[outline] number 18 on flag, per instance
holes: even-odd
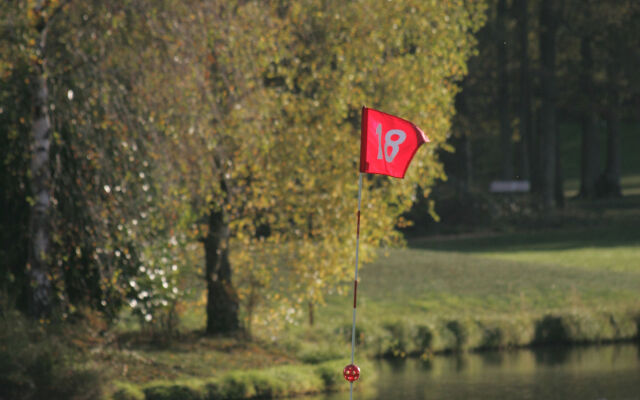
[[[401,118],[376,110],[362,107],[361,139],[360,172],[386,175],[398,178],[403,178],[410,162],[421,144],[429,141],[426,135],[414,124]]]

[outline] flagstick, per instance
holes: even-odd
[[[355,260],[354,294],[353,307],[352,335],[351,352],[351,364],[354,364],[355,338],[356,332],[356,308],[358,276],[359,245],[360,225],[361,202],[362,192],[362,173],[359,173],[358,198],[357,225],[356,245]],[[353,398],[353,382],[350,382],[350,400],[354,399]]]

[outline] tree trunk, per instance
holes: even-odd
[[[50,226],[50,207],[51,175],[49,167],[50,151],[51,124],[48,111],[49,99],[44,61],[41,65],[36,65],[37,76],[34,77],[34,102],[32,111],[33,119],[31,131],[31,147],[30,183],[33,203],[31,207],[29,229],[29,243],[27,265],[27,272],[30,280],[29,309],[30,315],[36,318],[50,316],[53,310],[52,286],[49,268]],[[46,31],[42,31],[39,45],[40,53],[44,56]]]
[[[468,132],[465,132],[463,136],[464,144],[465,171],[464,188],[466,194],[470,191],[473,184],[473,169],[472,146],[471,139]]]
[[[540,24],[541,30],[540,43],[541,65],[541,104],[539,129],[540,143],[541,174],[540,179],[542,200],[542,204],[545,209],[552,209],[555,205],[556,150],[556,121],[555,117],[556,99],[555,65],[556,51],[556,33],[557,27],[554,12],[554,0],[543,0],[541,5]]]
[[[620,84],[620,73],[619,66],[613,62],[608,65],[607,71],[609,78],[609,94],[608,109],[606,114],[607,124],[607,146],[606,167],[604,172],[598,181],[597,194],[600,197],[622,197],[620,182],[621,164],[620,139],[620,116],[619,111],[621,107],[621,99],[619,90]]]
[[[309,301],[308,302],[308,318],[309,326],[311,326],[311,328],[314,324],[314,304],[311,300]]]
[[[498,108],[500,125],[500,136],[502,159],[502,166],[501,171],[502,179],[507,180],[513,179],[513,155],[511,133],[509,103],[509,84],[507,67],[508,63],[507,44],[506,19],[507,9],[506,0],[499,0],[497,9],[498,69],[498,99],[499,104]]]
[[[466,129],[467,123],[461,123],[461,143],[456,147],[462,149],[462,154],[463,160],[458,159],[459,162],[464,164],[464,170],[459,174],[464,175],[459,178],[459,184],[456,186],[457,196],[466,196],[471,189],[473,182],[473,170],[472,145],[468,130]],[[458,114],[469,117],[466,92],[464,90],[456,96],[456,104],[455,108]]]
[[[595,100],[594,101],[595,93],[593,79],[593,63],[591,45],[591,38],[583,37],[581,43],[582,69],[583,72],[582,83],[584,90],[586,104],[584,104],[582,112],[583,116],[582,127],[581,162],[581,180],[579,197],[586,198],[594,198],[596,195],[596,186],[600,165],[597,131],[597,114]]]
[[[554,187],[555,201],[558,208],[564,208],[565,203],[563,181],[563,177],[561,157],[561,137],[559,134],[558,124],[556,122],[556,136],[555,159],[555,178]]]
[[[520,175],[522,179],[531,180],[531,171],[536,168],[531,164],[535,158],[529,152],[534,148],[532,144],[532,126],[531,103],[531,92],[528,49],[529,44],[528,39],[528,17],[527,0],[518,0],[518,16],[520,29],[519,33],[520,45],[520,87],[521,99],[519,107],[520,150]]]
[[[209,231],[204,241],[206,265],[206,278],[208,294],[207,301],[207,319],[206,334],[230,334],[239,331],[238,306],[238,298],[231,281],[231,268],[229,258],[229,243],[230,231],[226,220],[223,211],[212,211],[209,217]]]
[[[621,163],[620,150],[620,119],[618,111],[618,105],[614,103],[607,114],[607,151],[606,168],[599,180],[598,193],[598,197],[622,197],[620,182]]]

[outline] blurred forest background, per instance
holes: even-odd
[[[632,21],[638,9],[634,3],[571,1],[549,3],[496,1],[488,13],[489,21],[477,36],[479,56],[469,60],[469,73],[461,84],[462,91],[456,98],[456,114],[449,142],[456,150],[442,156],[449,179],[447,183],[439,186],[440,210],[444,222],[437,227],[426,218],[416,227],[440,231],[459,224],[458,230],[485,224],[493,217],[529,218],[520,222],[537,225],[551,209],[564,208],[568,200],[576,198],[588,200],[620,197],[624,194],[637,195],[638,158],[632,149],[638,144],[638,82],[634,72],[640,56],[637,50],[639,25]],[[532,196],[509,198],[485,198],[491,181],[529,180]]]
[[[326,345],[316,358],[303,343],[319,340],[305,326],[342,338],[343,323],[325,316],[347,308],[353,264],[360,112],[362,104],[408,118],[423,129],[432,141],[418,152],[404,181],[375,176],[365,177],[363,221],[363,259],[371,263],[393,247],[396,261],[412,258],[397,246],[430,247],[430,243],[464,253],[479,243],[440,241],[443,234],[540,234],[579,241],[584,230],[594,230],[588,241],[603,235],[602,226],[623,226],[604,237],[635,244],[640,201],[640,79],[636,73],[640,60],[640,3],[633,1],[548,0],[354,1],[131,1],[19,0],[0,3],[0,310],[3,334],[0,398],[70,398],[103,391],[95,362],[107,377],[146,383],[151,375],[172,378],[150,354],[131,362],[136,345],[167,346],[213,336],[207,350],[225,349],[239,354],[229,366],[239,368],[257,361],[235,347],[239,341],[263,353],[262,365],[332,360],[343,350]],[[404,354],[398,329],[386,325],[379,337],[391,343],[371,353]],[[493,181],[527,181],[530,191],[496,194],[488,189]],[[610,305],[638,306],[630,300],[614,295]],[[534,337],[515,343],[483,343],[488,347],[528,344]],[[431,317],[453,304],[441,301]],[[381,315],[394,315],[397,309],[381,307]],[[523,235],[518,247],[538,239]],[[418,352],[437,345],[429,339]],[[620,256],[629,261],[637,254],[631,251]],[[513,296],[529,296],[524,288]],[[138,364],[133,377],[126,370]],[[625,260],[615,267],[632,267]]]

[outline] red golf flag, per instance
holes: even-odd
[[[403,178],[410,162],[421,144],[429,141],[428,137],[414,124],[401,118],[376,110],[362,107],[361,138],[360,172],[386,175],[399,178]]]

